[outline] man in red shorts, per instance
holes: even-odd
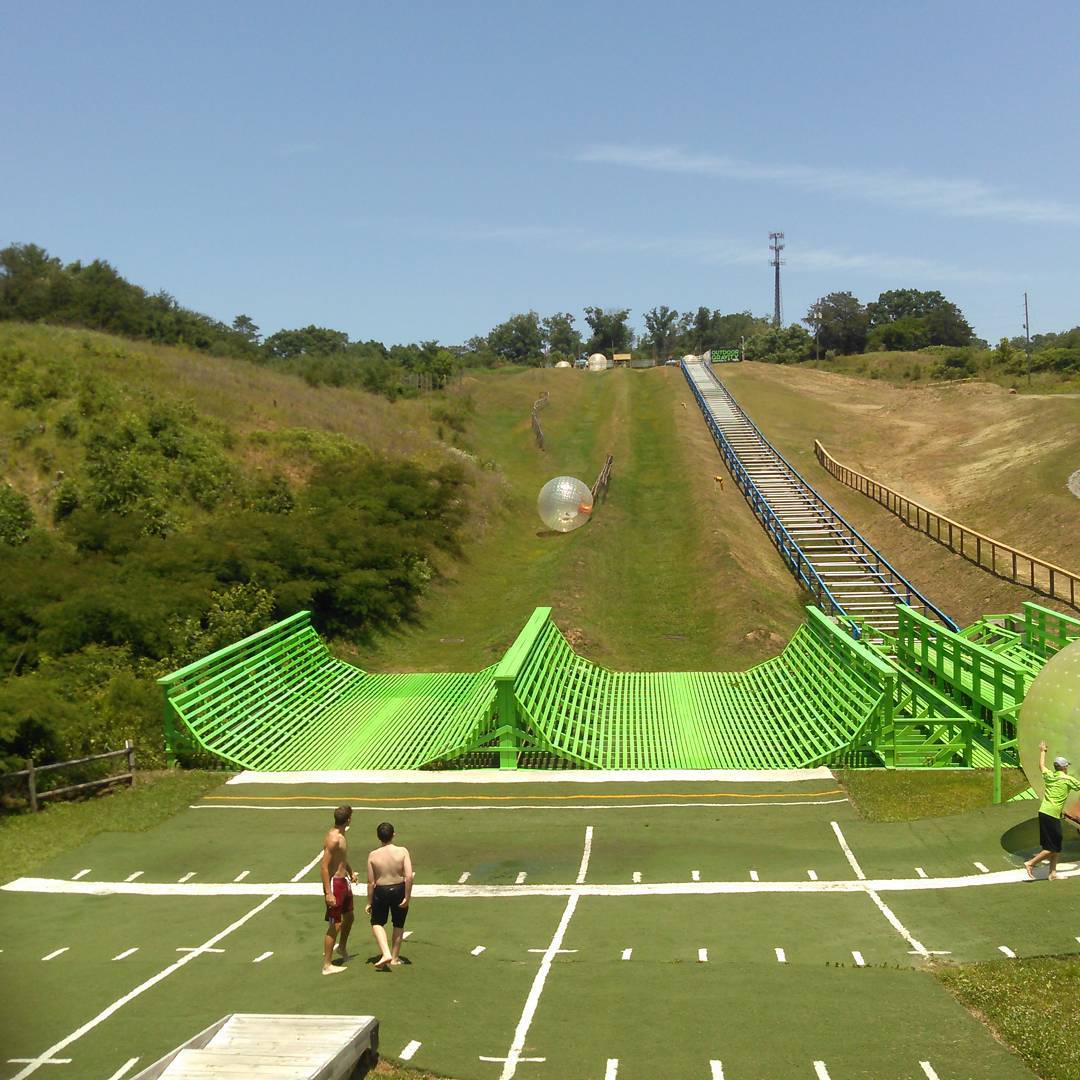
[[[353,898],[351,883],[356,881],[356,876],[347,859],[347,842],[345,833],[351,820],[352,808],[343,804],[334,810],[334,825],[325,836],[321,864],[321,873],[326,909],[325,919],[328,925],[324,939],[322,974],[327,975],[344,972],[344,967],[332,964],[333,949],[339,930],[341,935],[338,949],[342,965],[349,960],[347,945],[353,922]]]

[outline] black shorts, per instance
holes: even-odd
[[[1040,811],[1039,818],[1040,842],[1042,849],[1054,853],[1061,853],[1063,840],[1062,821],[1059,817],[1053,817]]]
[[[399,907],[405,896],[405,883],[396,884],[390,885],[376,885],[373,892],[370,919],[371,925],[385,925],[389,913],[393,926],[400,929],[404,926],[409,909]]]

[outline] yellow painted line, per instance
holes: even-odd
[[[504,801],[570,801],[612,799],[720,799],[729,798],[762,799],[803,798],[843,794],[843,788],[835,788],[826,791],[812,792],[745,793],[724,792],[720,793],[644,793],[638,792],[623,794],[514,795],[412,796],[394,797],[380,796],[336,795],[252,796],[205,796],[203,801],[293,801],[338,802],[344,804],[369,802],[382,803],[405,802]]]

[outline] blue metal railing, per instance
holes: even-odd
[[[736,483],[744,493],[784,560],[803,586],[816,596],[819,604],[834,613],[843,615],[844,611],[799,545],[791,535],[747,471],[713,416],[699,389],[687,372],[685,362],[680,363],[712,435]]]
[[[865,561],[873,560],[873,577],[899,601],[914,607],[913,597],[928,611],[933,613],[951,630],[958,630],[958,625],[912,585],[833,507],[826,501],[767,439],[711,369],[707,363],[705,369],[730,405],[754,432],[760,441],[802,485],[814,500],[829,511],[834,520],[862,545],[862,551],[855,544],[845,543],[853,552]],[[688,369],[684,360],[680,365],[726,463],[740,487],[749,498],[747,487],[740,483],[732,462],[737,462],[737,468],[756,495],[751,501],[757,513],[756,500],[760,500],[797,553],[799,562],[805,562],[832,608],[839,614],[846,615],[842,606],[831,594],[807,556],[779,521],[764,495],[758,490],[714,418],[708,405]],[[778,544],[782,556],[799,579],[816,593],[816,588],[809,586],[807,575],[801,573],[792,559]],[[766,529],[776,540],[763,515],[759,514]],[[835,539],[846,542],[847,538],[839,534]],[[898,582],[903,588],[903,594],[895,587]]]

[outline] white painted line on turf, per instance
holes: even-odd
[[[863,884],[867,894],[894,928],[910,944],[913,951],[922,956],[930,955],[921,942],[914,938],[893,912],[866,880],[864,872],[847,842],[839,825],[835,820],[830,824],[843,851],[858,880]]]
[[[604,1077],[604,1080],[617,1080],[618,1068],[619,1063],[618,1059],[607,1059]]]
[[[814,1061],[813,1065],[816,1077],[820,1080],[830,1080],[830,1076],[826,1067],[824,1061]]]
[[[469,871],[465,871],[459,876],[458,883],[459,885],[464,884],[468,881],[471,875]]]
[[[632,956],[633,950],[632,948],[626,948],[622,951],[621,958],[622,960],[626,961],[630,960]]]
[[[517,875],[515,880],[515,884],[520,885],[524,884],[526,880],[527,876],[527,872],[521,870]]]
[[[576,949],[560,949],[556,951],[560,954],[575,954],[579,951]],[[543,954],[548,953],[548,949],[529,949],[528,953]]]
[[[184,883],[188,881],[195,876],[195,872],[188,872],[178,879],[178,883]]]
[[[425,806],[364,806],[363,810],[398,814],[406,812],[515,811],[563,811],[580,812],[594,809],[617,810],[635,809],[690,808],[772,809],[793,806],[814,806],[848,804],[847,798],[832,799],[789,800],[748,804],[744,802],[653,802],[576,805],[557,805],[524,803],[508,805],[447,805]],[[310,811],[314,810],[324,813],[336,809],[336,805],[268,806],[256,803],[238,804],[199,803],[187,807],[193,810],[232,810],[278,812]]]
[[[274,955],[273,951],[265,951],[258,956],[253,959],[252,963],[260,963],[264,961]]]
[[[642,879],[642,873],[639,871],[634,871],[632,875],[632,879],[635,884],[640,884]]]
[[[928,1080],[939,1080],[938,1075],[932,1066],[929,1061],[920,1061],[920,1065],[927,1079]]]
[[[112,961],[117,961],[122,960],[130,956],[139,951],[139,947],[131,947],[125,950],[112,957]]]
[[[818,881],[818,876],[816,871],[812,869],[807,870],[808,879],[812,881]]]
[[[852,955],[855,962],[858,967],[862,967],[866,965],[863,957],[860,951],[852,950]]]
[[[584,847],[581,861],[576,881],[577,884],[584,884],[587,873],[590,859],[593,836],[593,825],[588,825],[585,830]]]
[[[700,880],[700,870],[691,870],[691,880],[696,882]]]
[[[59,956],[68,951],[71,948],[66,946],[57,949],[42,957],[41,958],[42,961],[49,961]]]
[[[319,784],[403,784],[446,785],[563,783],[584,784],[627,782],[643,788],[650,784],[679,781],[719,783],[783,783],[835,779],[827,767],[806,769],[744,770],[651,770],[646,773],[632,770],[524,770],[520,772],[496,769],[448,770],[444,772],[431,772],[423,770],[340,770],[273,772],[245,771],[225,781],[228,786],[256,784],[276,785]]]
[[[720,1060],[712,1059],[709,1063],[711,1080],[724,1080],[724,1074],[722,1064]]]
[[[785,949],[781,947],[776,947],[774,950],[777,962],[785,965],[787,962]]]
[[[124,879],[126,883],[127,882],[131,882],[136,880],[143,875],[143,871],[139,870],[134,872]]]
[[[91,873],[91,868],[84,868],[72,876],[72,880],[76,881]]]
[[[486,951],[486,947],[482,945],[478,945],[470,951],[472,956],[478,956]]]
[[[1002,952],[1006,957],[1011,958],[1015,958],[1016,954],[1012,949],[1004,945],[1000,945],[1002,946],[998,946],[998,951]]]
[[[697,956],[698,962],[703,963],[708,962],[708,952],[707,948],[699,948]]]
[[[757,870],[750,870],[749,873],[750,880],[754,882],[759,882],[759,875]]]
[[[810,893],[911,892],[1002,885],[1028,881],[1022,869],[946,878],[908,878],[760,881],[755,870],[750,881],[661,882],[636,884],[580,884],[572,883],[471,885],[467,884],[415,885],[413,895],[419,898],[490,898],[582,895],[586,896],[703,895],[758,893]],[[100,881],[23,877],[0,886],[0,891],[87,895],[180,896],[195,897],[240,896],[263,897],[271,895],[308,898],[321,893],[318,881],[180,883]],[[1074,870],[1057,870],[1060,880],[1080,876],[1080,867]]]
[[[922,867],[915,867],[915,871],[918,877],[924,879],[928,877],[925,871]]]
[[[990,869],[986,865],[981,862],[975,861],[973,864],[980,872],[986,874],[990,873]]]
[[[7,1059],[8,1063],[49,1064],[71,1064],[72,1058],[58,1058],[42,1059],[20,1058]]]
[[[122,1080],[132,1069],[139,1061],[139,1057],[134,1057],[129,1059],[114,1073],[107,1080]]]
[[[412,930],[405,930],[403,933],[403,939],[407,939],[412,936],[413,932]]]
[[[580,893],[576,891],[569,896],[559,923],[538,968],[522,1011],[500,1076],[500,1080],[511,1080],[515,1075],[525,1044],[546,980],[554,959],[560,949],[570,921],[575,911]],[[591,825],[586,829],[585,843],[579,877],[582,881],[586,872],[593,831]]]
[[[249,876],[251,870],[244,870],[234,878],[234,882],[240,882]]]
[[[841,830],[839,824],[833,820],[830,824],[839,843],[841,848],[854,872],[856,876],[859,880],[865,880],[865,875],[860,866],[846,840]]]
[[[541,1063],[546,1062],[546,1057],[526,1057],[520,1056],[516,1059],[518,1063],[526,1062],[529,1063]],[[505,1057],[500,1057],[479,1055],[478,1059],[482,1061],[505,1063],[508,1059]]]
[[[49,1062],[56,1053],[63,1050],[112,1016],[124,1006],[196,958],[201,953],[197,951],[184,954],[177,960],[118,999],[81,1026],[50,1047],[39,1057],[28,1061],[26,1067],[9,1080],[23,1080]],[[282,894],[272,894],[261,901],[257,905],[207,941],[202,948],[211,948],[273,903]],[[321,850],[314,858],[293,876],[290,883],[298,883],[324,857]]]
[[[197,947],[177,947],[175,951],[182,953],[206,953],[223,954],[226,950],[215,948],[207,948],[202,945]]]
[[[413,1039],[403,1047],[398,1056],[402,1060],[410,1060],[421,1047],[422,1043]]]

